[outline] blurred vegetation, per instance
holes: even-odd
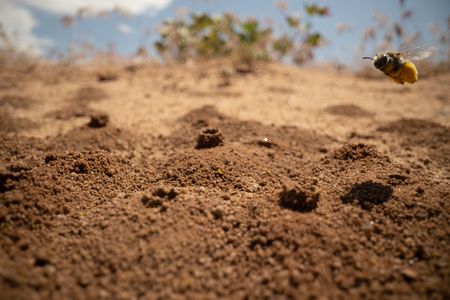
[[[30,72],[34,70],[40,62],[40,58],[32,55],[30,55],[29,51],[19,50],[15,47],[13,43],[6,33],[4,29],[2,24],[0,22],[0,68],[3,70],[13,70],[23,72]]]
[[[189,60],[202,60],[216,58],[230,57],[250,68],[255,61],[282,60],[287,59],[299,65],[313,59],[313,51],[324,42],[321,33],[314,31],[310,22],[305,21],[300,17],[284,14],[285,21],[288,26],[288,32],[276,35],[272,26],[263,24],[258,20],[253,18],[241,19],[229,12],[218,16],[212,16],[206,13],[192,14],[187,17],[164,21],[159,30],[159,37],[153,46],[165,61],[185,62]],[[307,17],[328,16],[329,12],[328,8],[315,5],[305,5],[304,9]]]

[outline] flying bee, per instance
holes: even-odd
[[[418,79],[418,72],[416,66],[411,62],[414,60],[422,60],[431,56],[435,49],[431,47],[429,48],[416,48],[410,51],[398,52],[391,51],[377,54],[373,57],[363,57],[363,59],[369,59],[373,61],[373,66],[383,72],[392,79],[399,84],[403,84],[407,82],[411,84],[415,83]]]

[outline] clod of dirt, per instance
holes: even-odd
[[[46,164],[47,164],[53,161],[57,160],[57,155],[58,154],[54,153],[51,152],[46,154],[44,160]]]
[[[401,270],[401,274],[404,276],[407,281],[412,281],[417,279],[418,278],[418,274],[414,269],[410,268],[405,268]]]
[[[349,133],[348,138],[351,139],[374,139],[375,137],[374,135],[370,134],[364,134],[357,132],[353,131]]]
[[[212,148],[223,145],[223,136],[219,129],[215,128],[207,128],[202,131],[202,132],[198,137],[197,142],[196,149],[203,149]]]
[[[369,157],[381,157],[381,153],[380,155],[373,147],[361,143],[357,144],[348,144],[337,150],[333,153],[333,158],[343,160],[347,160],[352,161],[362,159]]]
[[[178,195],[177,191],[173,188],[161,187],[157,187],[153,193],[154,196],[157,196],[161,198],[167,198],[168,200],[172,200]]]
[[[254,65],[250,62],[241,62],[243,63],[239,63],[234,66],[234,70],[237,74],[244,75],[248,74],[253,73],[255,72]]]
[[[221,197],[223,200],[227,200],[227,201],[231,199],[231,196],[227,193],[225,193],[221,195]]]
[[[146,207],[158,207],[162,205],[163,201],[163,199],[158,197],[154,197],[153,195],[144,194],[141,198],[141,200],[142,204]]]
[[[124,67],[125,71],[132,73],[134,73],[141,69],[141,66],[136,64],[131,64]]]
[[[50,263],[50,259],[48,254],[44,251],[39,251],[39,252],[35,254],[34,265],[37,267],[43,267],[49,264]]]
[[[24,165],[17,164],[19,165],[10,165],[6,167],[2,166],[0,166],[0,193],[2,193],[15,189],[16,185],[16,183],[22,179],[24,174],[30,171],[32,169],[28,166]]]
[[[178,194],[178,192],[173,188],[161,187],[159,187],[155,189],[150,193],[146,193],[141,197],[141,201],[144,206],[146,207],[150,207],[155,208],[160,207],[162,208],[165,201],[171,200],[175,199]]]
[[[228,68],[222,68],[219,73],[220,77],[220,80],[217,86],[221,88],[224,87],[230,86],[231,84],[231,80],[232,72],[233,71]]]
[[[105,127],[109,121],[109,116],[105,114],[92,114],[90,118],[90,122],[88,123],[88,127],[94,128],[98,128]]]
[[[73,171],[76,173],[87,173],[88,171],[88,166],[87,162],[81,159],[79,160],[77,160],[74,166]]]
[[[269,148],[273,148],[276,144],[268,139],[269,138],[264,138],[260,140],[259,139],[258,144],[259,146]]]
[[[309,188],[307,189],[296,186],[291,187],[283,186],[283,190],[279,194],[279,202],[282,207],[288,208],[297,211],[304,212],[308,212],[314,210],[317,206],[319,199],[320,193],[314,188]]]
[[[118,75],[113,73],[99,73],[97,76],[97,81],[102,82],[110,81],[114,81],[118,79]]]
[[[20,174],[16,174],[8,171],[2,167],[0,167],[0,193],[3,193],[7,191],[13,190],[15,187],[15,182],[19,180],[21,175]]]
[[[228,79],[223,78],[217,85],[217,87],[222,88],[227,87],[231,85],[231,81]]]
[[[415,192],[415,196],[422,196],[424,194],[425,190],[420,186],[416,188]]]
[[[406,183],[407,182],[409,178],[406,176],[399,174],[392,174],[388,176],[388,183],[393,186],[395,186]]]
[[[218,206],[211,209],[211,214],[213,215],[214,219],[219,220],[217,219],[222,219],[222,218],[224,215],[224,208],[222,206]]]
[[[390,185],[385,185],[371,181],[367,181],[365,182],[359,183],[352,186],[351,190],[340,198],[343,203],[354,203],[358,204],[362,208],[368,210],[372,208],[376,205],[382,204],[390,199],[393,193],[393,189]]]

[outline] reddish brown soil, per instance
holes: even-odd
[[[256,73],[235,73],[222,85],[222,69],[216,65],[183,67],[150,65],[130,68],[65,70],[60,67],[42,67],[30,74],[5,72],[2,76],[10,80],[0,88],[0,283],[0,299],[279,299],[450,299],[450,148],[449,73],[424,79],[412,86],[398,86],[387,80],[356,78],[349,74],[298,69],[276,65],[259,66]]]

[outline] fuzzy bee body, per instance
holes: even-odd
[[[406,52],[386,52],[377,54],[373,57],[363,57],[363,59],[371,59],[374,67],[378,69],[384,73],[389,77],[399,84],[403,84],[406,82],[411,84],[415,83],[418,79],[418,72],[416,67],[411,60],[416,59],[414,60],[424,59],[430,56],[433,52],[433,48],[429,48],[423,51],[420,47],[412,51]]]

